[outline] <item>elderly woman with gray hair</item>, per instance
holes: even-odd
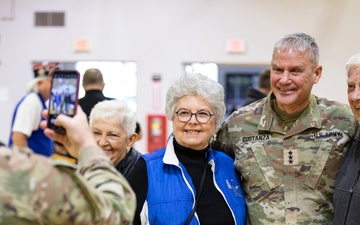
[[[224,93],[223,87],[217,82],[201,74],[188,74],[181,77],[168,89],[166,99],[166,114],[168,119],[173,122],[173,131],[168,140],[166,147],[141,157],[128,177],[129,182],[137,196],[137,207],[133,224],[218,224],[227,225],[234,224],[241,225],[246,223],[246,208],[238,174],[236,172],[232,159],[223,152],[213,150],[209,146],[209,142],[215,133],[218,126],[225,114]]]
[[[134,112],[128,107],[126,103],[118,100],[110,100],[108,101],[104,101],[97,103],[91,111],[89,118],[89,124],[98,145],[109,157],[117,170],[126,177],[129,173],[142,154],[132,147],[137,139],[137,134],[135,133],[136,123],[136,118]]]
[[[360,220],[360,212],[359,214],[360,205],[360,133],[359,125],[360,119],[360,112],[359,108],[360,100],[360,52],[349,58],[346,64],[347,82],[347,87],[348,101],[356,122],[357,131],[352,143],[346,151],[337,178],[335,186],[335,190],[333,195],[335,216],[333,224],[336,225],[358,225]]]

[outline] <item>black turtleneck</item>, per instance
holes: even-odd
[[[184,147],[177,143],[175,139],[172,140],[174,140],[173,144],[174,144],[175,153],[180,162],[183,164],[186,169],[187,172],[191,178],[195,188],[196,192],[198,192],[203,173],[205,166],[207,166],[207,174],[206,172],[207,177],[204,179],[207,181],[211,181],[211,179],[205,179],[212,176],[212,172],[209,170],[211,169],[210,165],[207,165],[207,159],[205,158],[209,149],[209,146],[206,148],[202,150],[194,150]]]
[[[202,150],[195,150],[184,147],[177,143],[174,138],[174,148],[176,156],[186,169],[186,171],[191,178],[197,193],[198,192],[205,166],[206,166],[206,176],[204,181],[202,193],[198,203],[197,209],[196,211],[199,217],[200,223],[203,225],[234,225],[234,220],[228,207],[225,201],[220,193],[216,188],[213,181],[213,174],[211,170],[211,165],[207,164],[207,160],[206,158],[209,147]],[[137,198],[137,206],[133,225],[141,224],[140,219],[140,213],[146,198],[148,187],[148,183],[146,163],[143,158],[140,158],[130,174],[127,178],[135,193]]]

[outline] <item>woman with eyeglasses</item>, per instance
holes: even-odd
[[[243,194],[240,184],[240,180],[231,158],[222,152],[213,150],[209,146],[209,142],[225,114],[224,93],[223,87],[217,82],[201,74],[188,74],[181,77],[168,89],[166,99],[166,114],[168,119],[173,122],[173,131],[168,139],[167,146],[152,153],[144,155],[140,158],[128,177],[129,182],[137,196],[137,207],[133,224],[144,224],[207,225],[217,224],[226,225],[242,225],[246,223],[246,208]]]

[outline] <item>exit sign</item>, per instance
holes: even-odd
[[[75,39],[74,46],[74,51],[77,52],[90,52],[90,44],[89,40],[85,39],[77,39],[76,41]]]
[[[241,53],[245,53],[246,49],[245,42],[243,39],[230,39],[232,40],[228,40],[226,45],[226,49],[228,53],[235,53],[239,54]]]

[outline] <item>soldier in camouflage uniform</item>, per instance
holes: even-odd
[[[261,225],[270,224],[285,224],[289,225],[298,224],[331,224],[334,214],[332,196],[334,189],[334,184],[340,164],[340,160],[355,131],[353,116],[347,105],[317,97],[311,94],[312,86],[319,81],[323,68],[318,64],[319,52],[318,47],[313,38],[303,33],[296,33],[285,36],[275,44],[271,66],[271,81],[272,93],[263,99],[242,108],[232,114],[223,124],[217,134],[217,139],[212,143],[212,147],[223,150],[234,156],[236,168],[241,172],[244,191],[245,192],[249,215],[248,220],[249,224]]]
[[[55,161],[35,154],[28,148],[19,148],[9,149],[4,147],[0,147],[0,224],[9,225],[48,225],[67,224],[71,225],[132,224],[135,208],[135,195],[124,177],[117,172],[110,160],[97,145],[89,129],[87,119],[80,107],[74,119],[60,114],[55,124],[63,126],[66,130],[68,138],[63,134],[56,134],[53,130],[45,129],[46,135],[65,145],[71,155],[79,159],[77,165],[65,162]],[[45,128],[47,122],[43,122],[40,127]],[[43,112],[44,117],[47,112]]]

